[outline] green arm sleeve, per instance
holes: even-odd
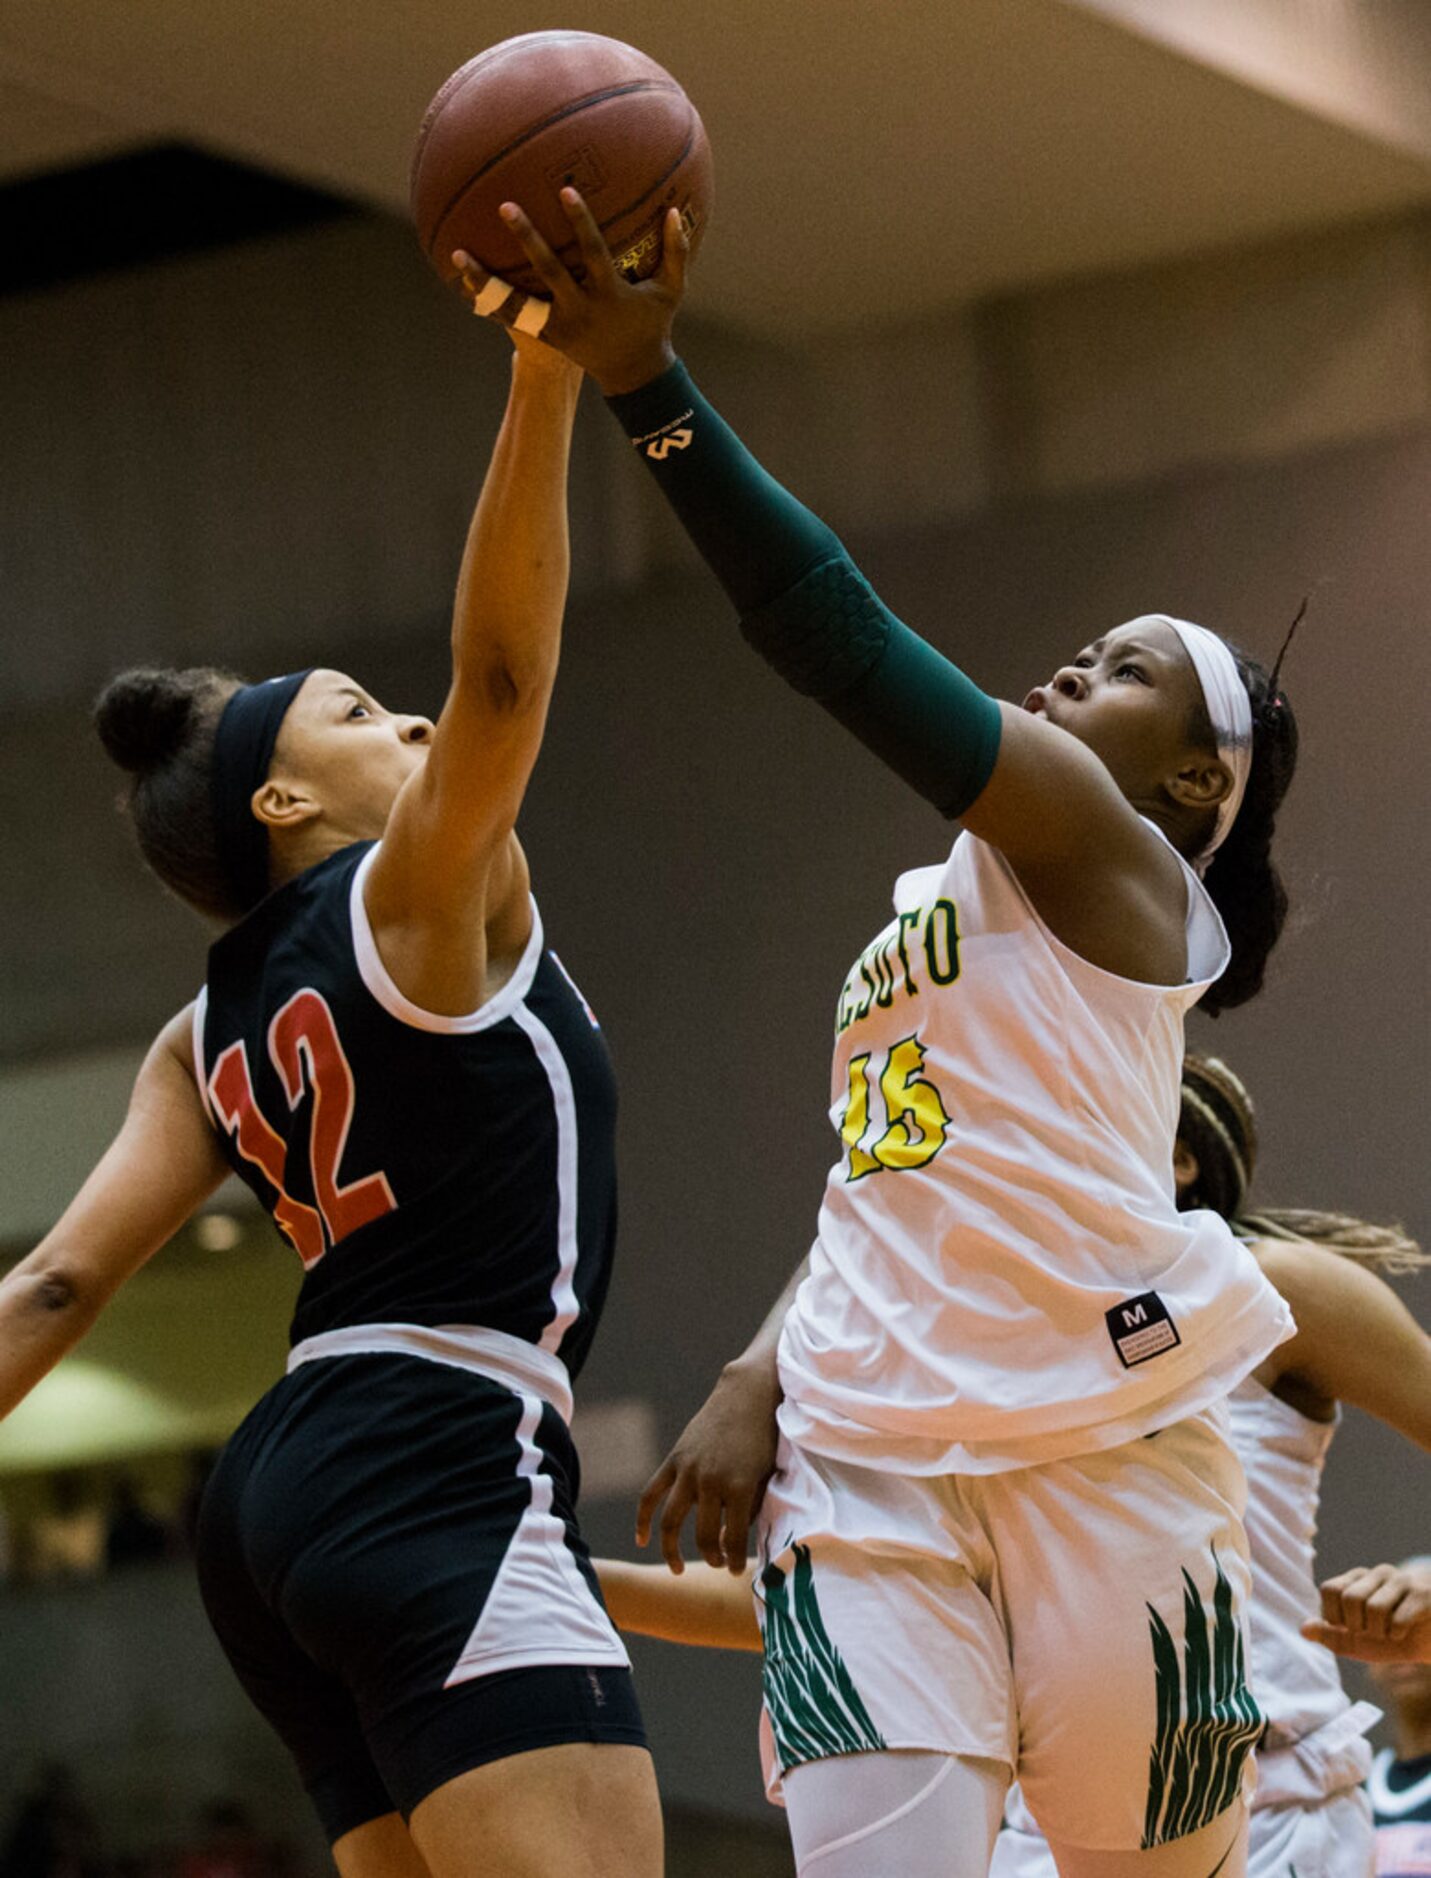
[[[745,637],[793,687],[816,699],[853,734],[946,816],[957,817],[973,803],[987,782],[997,757],[1001,727],[999,706],[957,667],[891,614],[852,562],[838,537],[766,472],[703,398],[679,361],[654,382],[609,402],[701,554],[737,608]]]

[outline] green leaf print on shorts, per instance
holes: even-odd
[[[1203,1599],[1184,1569],[1184,1646],[1181,1666],[1169,1628],[1152,1605],[1148,1606],[1157,1698],[1156,1738],[1150,1755],[1149,1784],[1142,1845],[1145,1849],[1191,1834],[1210,1823],[1233,1803],[1239,1791],[1245,1758],[1263,1730],[1264,1718],[1246,1682],[1243,1636],[1234,1614],[1232,1588],[1214,1551],[1216,1577],[1211,1624]]]
[[[793,1574],[771,1564],[761,1574],[765,1615],[762,1686],[781,1771],[829,1756],[880,1750],[887,1745],[868,1714],[839,1652],[827,1634],[815,1590],[809,1548],[795,1544]]]

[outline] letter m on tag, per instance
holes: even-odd
[[[1181,1340],[1167,1307],[1157,1293],[1149,1292],[1126,1300],[1108,1310],[1104,1318],[1116,1352],[1123,1367],[1134,1367],[1178,1346]]]

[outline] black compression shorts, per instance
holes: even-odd
[[[475,1766],[532,1749],[571,1742],[646,1743],[623,1647],[608,1620],[574,1515],[578,1466],[566,1427],[552,1408],[469,1371],[403,1354],[350,1354],[304,1364],[264,1396],[225,1449],[205,1492],[197,1535],[200,1588],[217,1635],[245,1689],[291,1751],[330,1840],[394,1809],[405,1817],[436,1787]]]

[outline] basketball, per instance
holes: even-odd
[[[665,212],[678,207],[694,245],[710,216],[713,192],[712,159],[702,120],[676,79],[639,50],[606,36],[574,31],[543,31],[513,37],[477,55],[454,73],[435,94],[419,131],[411,172],[411,209],[422,248],[443,279],[453,279],[452,250],[465,249],[481,266],[527,292],[544,292],[515,236],[497,215],[503,201],[517,201],[562,261],[579,273],[576,244],[558,197],[563,186],[575,186],[589,204],[622,274],[638,280],[658,266]]]

